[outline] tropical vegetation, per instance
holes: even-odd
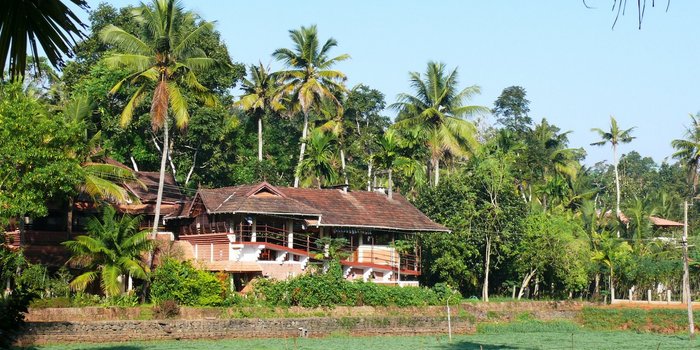
[[[350,190],[383,190],[404,195],[434,221],[449,227],[453,232],[419,234],[423,270],[420,283],[432,288],[399,292],[368,284],[336,284],[333,275],[302,276],[286,282],[263,282],[258,286],[270,299],[284,305],[378,304],[442,303],[441,291],[455,289],[465,296],[488,300],[494,295],[521,298],[579,298],[604,301],[620,291],[680,290],[682,270],[678,228],[654,226],[649,218],[655,216],[682,222],[681,202],[696,197],[700,156],[700,116],[691,116],[684,138],[672,141],[675,161],[658,162],[633,150],[622,154],[621,144],[634,148],[633,125],[622,127],[611,116],[609,129],[593,129],[599,144],[612,146],[613,161],[588,165],[585,150],[569,144],[571,132],[530,113],[527,90],[520,86],[506,86],[491,108],[472,104],[481,88],[464,77],[469,72],[435,60],[407,74],[405,90],[396,99],[364,84],[346,86],[347,78],[337,64],[351,59],[340,43],[312,24],[289,30],[290,46],[260,53],[258,64],[234,62],[213,23],[169,0],[155,0],[135,7],[116,8],[104,3],[90,10],[89,25],[59,73],[51,71],[46,60],[17,58],[10,61],[10,76],[25,76],[25,84],[8,80],[0,82],[0,165],[0,182],[0,225],[19,229],[22,242],[25,224],[46,215],[51,207],[72,208],[71,198],[88,194],[103,215],[89,222],[87,233],[65,244],[74,253],[69,270],[31,270],[49,280],[70,280],[72,292],[15,278],[19,269],[29,269],[21,254],[2,245],[0,276],[7,289],[50,296],[70,294],[74,302],[84,300],[84,291],[122,297],[132,278],[137,286],[152,284],[141,292],[157,303],[171,300],[188,305],[224,305],[230,297],[227,282],[190,264],[166,259],[155,261],[148,233],[139,230],[139,218],[116,214],[112,204],[131,201],[118,184],[133,179],[133,171],[158,171],[160,175],[156,209],[160,208],[166,172],[174,177],[178,190],[190,195],[199,187],[218,187],[265,181],[281,186],[324,187],[346,184]],[[691,289],[700,290],[699,251],[691,247]],[[689,216],[691,246],[697,246],[700,206],[691,206]],[[284,67],[278,71],[259,63],[271,57]],[[104,164],[108,157],[127,165],[131,170]],[[30,74],[24,67],[43,67],[40,74]],[[0,44],[0,62],[11,52]],[[157,211],[152,233],[161,221]],[[306,287],[320,291],[300,293]],[[146,255],[154,265],[142,263]],[[496,118],[489,126],[489,114]]]

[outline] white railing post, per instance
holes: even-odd
[[[287,222],[288,234],[288,246],[289,248],[293,248],[293,241],[294,237],[293,230],[293,222],[292,220],[288,220]]]
[[[253,218],[253,222],[251,228],[251,242],[257,242],[257,218]]]

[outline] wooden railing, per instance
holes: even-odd
[[[72,240],[77,236],[86,234],[83,232],[77,232],[69,233],[65,231],[48,231],[26,230],[24,236],[25,240],[24,245],[42,245],[46,246],[59,245],[65,241]],[[5,232],[5,240],[9,245],[19,246],[20,242],[20,232],[17,230],[13,231]]]
[[[270,244],[296,250],[297,252],[313,258],[317,255],[323,255],[324,249],[317,244],[318,237],[312,236],[307,233],[293,232],[291,244],[287,230],[277,227],[265,225],[257,225],[254,233],[251,225],[244,225],[230,226],[224,223],[212,223],[214,224],[197,226],[191,225],[183,228],[182,232],[199,232],[201,233],[181,234],[180,238],[193,242],[206,242],[207,246],[214,243],[214,248],[217,252],[217,245],[228,243],[228,235],[235,235],[235,243],[257,242]],[[421,269],[420,258],[420,252],[418,248],[411,252],[400,252],[390,245],[359,245],[351,243],[337,248],[342,260],[350,263],[382,265],[416,273],[420,273]],[[211,254],[211,248],[197,248],[200,249],[210,249],[203,254]],[[200,250],[198,255],[199,259],[203,259]],[[362,257],[359,256],[362,250]],[[206,259],[210,259],[208,255]]]

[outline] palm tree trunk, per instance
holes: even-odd
[[[439,182],[439,174],[440,176],[439,169],[439,159],[435,158],[432,161],[434,169],[434,185],[436,188]]]
[[[617,153],[617,149],[616,145],[613,145],[614,163],[615,182],[616,186],[616,212],[619,217],[620,211],[620,190],[619,177],[618,166]],[[619,239],[619,235],[618,233],[618,237]]]
[[[258,117],[258,161],[262,161],[262,149],[263,145],[262,132],[262,117],[260,114]]]
[[[491,239],[487,234],[486,241],[485,264],[485,270],[483,283],[482,294],[482,301],[488,302],[489,300],[488,290],[489,286],[489,277],[490,263],[491,243]]]
[[[613,145],[614,167],[615,178],[616,192],[616,214],[617,218],[619,218],[621,213],[620,208],[620,192],[619,175],[618,168],[617,151],[617,147],[614,143]],[[620,238],[620,232],[618,228],[617,233],[617,238]]]
[[[159,178],[159,184],[156,203],[153,225],[152,231],[151,238],[155,240],[156,239],[159,225],[161,207],[164,183],[166,165],[167,159],[167,155],[169,147],[169,137],[168,120],[166,115],[163,125],[163,140],[162,154]],[[152,266],[154,256],[152,252],[149,258],[149,266],[153,267]]]
[[[341,143],[340,148],[341,166],[344,179],[344,184],[347,186],[349,183],[347,174],[346,169],[346,163],[344,149],[343,145]]]
[[[388,170],[388,197],[389,199],[393,199],[393,189],[392,174],[392,170],[390,167]]]
[[[299,160],[295,174],[294,186],[295,188],[299,187],[299,173],[304,156],[306,147],[306,141],[308,129],[308,114],[306,111],[304,114],[304,121],[302,133],[302,141],[300,149],[300,153]]]
[[[66,229],[67,235],[67,239],[70,239],[70,237],[73,231],[73,226],[72,221],[73,223],[73,218],[74,208],[73,210],[74,200],[72,196],[68,198],[68,204],[67,221],[67,225]]]
[[[368,174],[367,187],[367,191],[371,191],[372,189],[372,154],[370,151],[370,157],[368,163],[368,169],[367,176]]]

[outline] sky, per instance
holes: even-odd
[[[205,20],[214,21],[234,61],[249,65],[260,61],[276,70],[283,67],[270,56],[274,49],[291,46],[288,30],[314,24],[318,26],[320,40],[334,37],[339,44],[330,54],[349,54],[352,58],[335,66],[347,75],[349,87],[361,83],[383,92],[388,105],[396,101],[396,95],[403,92],[412,93],[408,84],[409,71],[424,72],[428,61],[444,62],[450,69],[458,66],[461,87],[479,85],[482,93],[471,100],[470,104],[491,107],[504,88],[515,85],[525,87],[530,104],[530,115],[536,122],[544,118],[570,133],[570,147],[584,147],[588,155],[584,163],[591,165],[601,161],[612,162],[611,148],[589,146],[599,138],[590,128],[608,129],[611,115],[616,118],[621,128],[634,128],[632,144],[621,146],[621,154],[633,150],[660,163],[672,155],[671,140],[681,138],[690,122],[689,114],[700,112],[700,27],[696,24],[700,8],[700,1],[672,0],[666,12],[666,1],[656,1],[656,7],[647,6],[641,30],[638,30],[636,2],[630,1],[624,14],[612,30],[615,13],[610,11],[614,0],[587,0],[588,8],[580,1],[543,0],[537,1],[472,1],[356,0],[352,1],[316,0],[279,1],[182,0],[184,7],[201,15]],[[115,7],[140,4],[133,0],[108,1]],[[100,1],[87,0],[94,9]],[[396,113],[388,109],[385,114],[392,116]]]

